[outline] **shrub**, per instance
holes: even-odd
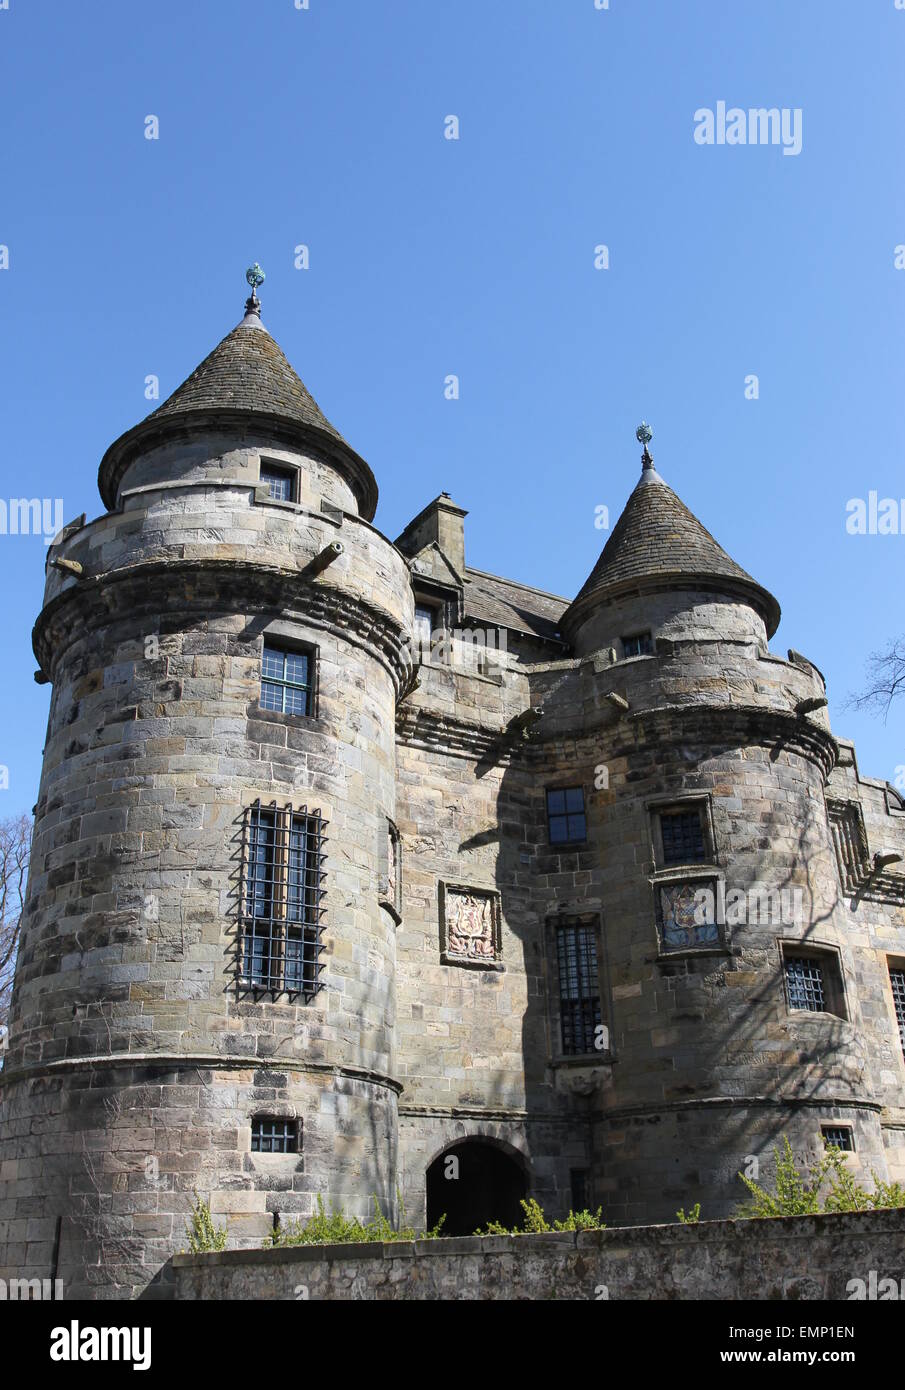
[[[520,1204],[524,1212],[523,1226],[511,1230],[498,1222],[492,1221],[483,1229],[478,1229],[474,1234],[478,1236],[535,1234],[539,1233],[605,1229],[605,1223],[601,1220],[602,1208],[598,1208],[595,1214],[586,1210],[576,1213],[571,1210],[564,1221],[554,1220],[552,1227],[547,1221],[543,1210],[535,1198],[521,1199]]]
[[[784,1136],[782,1151],[774,1147],[776,1167],[775,1191],[771,1193],[743,1174],[739,1174],[752,1196],[737,1209],[736,1216],[757,1219],[782,1216],[817,1214],[821,1212],[850,1212],[905,1207],[905,1186],[899,1183],[885,1184],[871,1171],[875,1190],[868,1191],[858,1183],[846,1165],[844,1152],[831,1145],[808,1173],[798,1169],[788,1138]],[[821,1206],[821,1191],[826,1189]]]
[[[407,1224],[404,1204],[400,1201],[400,1226],[396,1229],[382,1212],[377,1197],[373,1196],[375,1215],[370,1221],[362,1222],[359,1218],[346,1215],[343,1209],[332,1207],[329,1214],[325,1208],[322,1196],[318,1195],[316,1201],[316,1213],[305,1221],[297,1220],[280,1227],[266,1242],[268,1246],[322,1245],[344,1243],[392,1242],[439,1238],[445,1215],[431,1231],[418,1232]]]
[[[216,1252],[224,1250],[228,1239],[228,1223],[219,1229],[214,1225],[209,1202],[203,1201],[195,1190],[194,1194],[195,1200],[191,1213],[190,1222],[186,1224],[185,1230],[189,1245],[189,1252],[193,1254]]]

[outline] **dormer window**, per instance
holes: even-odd
[[[260,466],[260,484],[269,488],[270,496],[273,500],[293,502],[297,500],[297,473],[295,469],[264,460]]]
[[[639,656],[652,655],[654,651],[651,633],[649,631],[621,637],[623,656],[626,659]]]

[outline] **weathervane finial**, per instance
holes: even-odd
[[[635,431],[638,442],[642,443],[643,447],[642,462],[645,469],[653,467],[653,460],[648,447],[652,437],[652,430],[648,423],[643,421]]]
[[[252,291],[251,295],[246,302],[246,314],[252,313],[260,315],[260,303],[256,293],[257,289],[265,280],[265,274],[259,264],[256,262],[246,270],[245,278]]]

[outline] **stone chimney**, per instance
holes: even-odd
[[[431,543],[436,543],[461,578],[465,575],[465,557],[464,518],[468,513],[453,502],[448,494],[444,492],[428,505],[408,524],[395,543],[400,550],[409,557],[416,555]]]

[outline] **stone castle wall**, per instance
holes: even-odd
[[[426,1219],[430,1168],[450,1147],[472,1139],[509,1156],[550,1217],[567,1213],[579,1183],[611,1224],[666,1220],[700,1200],[706,1217],[729,1215],[743,1194],[737,1174],[755,1156],[769,1182],[773,1147],[785,1135],[805,1163],[823,1151],[822,1125],[852,1126],[857,1175],[905,1178],[905,1064],[892,1010],[888,963],[905,960],[905,877],[893,866],[873,867],[875,851],[905,853],[905,804],[890,787],[860,777],[852,749],[830,733],[822,675],[806,658],[769,653],[763,616],[740,582],[639,585],[600,607],[585,603],[572,650],[550,635],[550,596],[499,594],[483,575],[469,611],[461,508],[439,498],[392,545],[358,512],[368,479],[344,447],[289,439],[285,430],[223,418],[202,432],[171,421],[117,474],[115,511],[68,530],[52,549],[35,650],[53,690],[6,1066],[0,1076],[0,1277],[61,1275],[77,1291],[116,1297],[151,1285],[176,1247],[196,1188],[241,1245],[261,1241],[277,1222],[311,1215],[319,1195],[364,1218],[373,1203],[420,1226]],[[313,997],[260,999],[239,987],[237,908],[249,808],[258,802],[317,813],[326,823],[322,989]],[[570,916],[596,924],[603,1034],[593,1053],[563,1055],[555,927]],[[724,926],[709,946],[665,951],[658,922],[664,887],[677,882],[759,895],[784,910]],[[413,668],[414,599],[431,585],[463,627],[504,626],[507,651],[496,666],[474,668],[457,645],[450,661]],[[259,702],[264,637],[317,649],[317,705],[308,717],[267,713]],[[824,1013],[789,1010],[782,967],[783,949],[818,950],[839,966],[838,996]],[[655,828],[659,807],[700,805],[706,823],[706,857],[691,869],[664,866]],[[582,787],[588,835],[580,846],[549,844],[545,791]],[[251,1153],[251,1118],[261,1113],[298,1123],[300,1153]],[[262,458],[298,468],[298,501],[278,502],[259,484]],[[649,627],[653,654],[620,660],[621,635]],[[543,606],[547,629],[518,608],[521,601]],[[342,547],[320,571],[311,562],[336,543]],[[402,883],[388,846],[398,832]]]
[[[861,1280],[867,1296],[900,1297],[905,1281],[905,1214],[899,1210],[875,1213],[631,1228],[607,1231],[358,1246],[308,1247],[175,1257],[173,1295],[181,1299],[263,1299],[325,1301],[413,1300],[417,1301],[506,1300],[609,1301],[662,1299],[706,1301],[771,1300],[787,1305],[810,1300],[845,1301],[862,1292],[853,1281]],[[790,1312],[776,1322],[796,1325]]]

